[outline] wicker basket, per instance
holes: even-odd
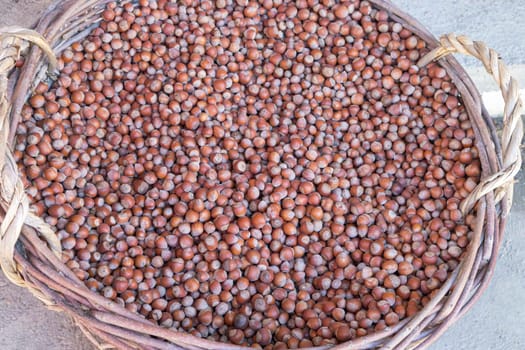
[[[27,288],[48,306],[68,314],[98,348],[141,349],[244,349],[244,347],[210,341],[169,329],[159,327],[137,315],[91,291],[60,260],[60,243],[52,229],[31,211],[11,150],[22,107],[32,88],[54,71],[57,55],[72,43],[86,37],[96,24],[104,7],[108,0],[57,0],[40,19],[34,31],[12,27],[0,29],[0,208],[0,264],[5,274],[13,283]],[[395,326],[330,348],[334,350],[367,349],[424,349],[470,308],[487,286],[493,273],[505,223],[512,204],[513,180],[521,166],[520,144],[523,136],[523,127],[520,115],[522,103],[519,98],[517,84],[495,52],[479,42],[473,42],[463,36],[445,35],[439,42],[419,23],[386,0],[369,0],[375,7],[386,10],[394,18],[425,40],[432,51],[420,61],[420,66],[436,59],[446,69],[456,85],[474,128],[482,167],[482,181],[462,204],[462,210],[466,212],[475,208],[474,234],[462,261],[430,302],[418,313]],[[482,105],[479,93],[463,69],[454,58],[444,56],[457,52],[473,56],[480,60],[499,85],[506,103],[503,129],[500,142],[490,117]],[[21,68],[16,65],[20,56],[25,56],[25,63]],[[315,349],[329,349],[326,345]]]

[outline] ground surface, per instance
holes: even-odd
[[[515,190],[514,205],[506,232],[494,278],[488,290],[468,314],[446,332],[439,341],[432,346],[432,350],[450,349],[465,350],[516,350],[525,348],[525,335],[523,324],[525,316],[525,241],[522,229],[525,225],[525,177],[522,171]],[[424,23],[437,35],[450,32],[465,34],[476,40],[482,40],[497,49],[521,80],[522,89],[525,85],[525,26],[522,21],[525,16],[525,2],[518,0],[495,1],[491,0],[417,0],[395,0],[394,2]],[[0,272],[0,349],[9,350],[55,349],[60,350],[72,349],[89,350],[93,348],[74,325],[72,321],[61,314],[47,310],[26,290],[10,285]],[[0,25],[31,25],[51,2],[50,0],[0,0]],[[483,93],[497,89],[482,73],[478,63],[472,60],[463,60]]]

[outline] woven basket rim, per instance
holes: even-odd
[[[37,47],[28,50],[28,40],[50,53],[46,44],[38,39],[38,33],[42,34],[57,54],[74,42],[86,36],[97,23],[101,10],[111,0],[56,0],[44,14],[36,26],[34,32],[12,28],[0,29],[0,44],[4,50],[0,55],[0,75],[8,80],[8,85],[0,85],[0,142],[6,152],[0,152],[0,205],[3,219],[0,228],[0,264],[9,279],[26,288],[46,304],[71,316],[90,340],[99,348],[106,348],[107,344],[122,349],[144,348],[149,349],[252,349],[213,341],[154,325],[139,316],[87,289],[59,259],[60,245],[53,231],[39,218],[32,214],[9,146],[14,138],[22,107],[35,83],[46,78],[49,62]],[[523,131],[520,115],[521,102],[516,92],[517,85],[495,53],[483,44],[461,36],[449,35],[438,41],[422,24],[387,0],[367,0],[376,8],[386,10],[393,19],[401,23],[423,39],[432,50],[421,65],[438,58],[460,93],[468,115],[472,122],[482,165],[482,181],[462,207],[466,212],[476,207],[475,231],[464,258],[431,301],[415,316],[405,319],[395,326],[333,347],[325,346],[310,348],[339,350],[380,348],[385,349],[422,349],[428,346],[471,307],[486,288],[492,276],[507,217],[512,203],[512,181],[521,165],[521,154],[519,150]],[[473,82],[455,58],[445,55],[455,52],[472,55],[481,60],[500,85],[507,102],[505,125],[501,143],[491,118],[482,104],[480,95]],[[26,55],[25,64],[20,68],[15,67],[19,55]]]

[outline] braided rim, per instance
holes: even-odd
[[[523,105],[519,92],[518,83],[516,79],[512,77],[507,66],[501,59],[496,51],[488,47],[485,43],[478,41],[473,41],[467,37],[451,33],[440,37],[440,46],[430,52],[418,62],[418,66],[424,66],[430,62],[438,60],[450,54],[459,53],[474,57],[483,63],[486,70],[493,78],[500,88],[505,103],[503,119],[504,125],[501,138],[503,157],[503,169],[481,180],[478,185],[461,204],[461,210],[465,214],[471,210],[477,201],[490,192],[496,191],[496,203],[500,202],[506,194],[507,209],[502,215],[508,215],[512,203],[514,180],[522,165],[522,157],[520,147],[523,137],[523,122],[521,116]]]

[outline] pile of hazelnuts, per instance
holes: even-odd
[[[426,305],[459,262],[472,232],[472,215],[463,217],[458,206],[480,180],[480,163],[470,120],[446,71],[436,63],[420,69],[415,63],[429,50],[422,39],[365,0],[213,0],[191,1],[141,0],[136,4],[110,3],[101,15],[101,23],[83,40],[65,49],[59,58],[59,77],[53,82],[39,84],[23,109],[14,152],[35,211],[55,228],[63,246],[63,261],[90,289],[162,326],[218,341],[273,350],[336,344],[392,327]]]

